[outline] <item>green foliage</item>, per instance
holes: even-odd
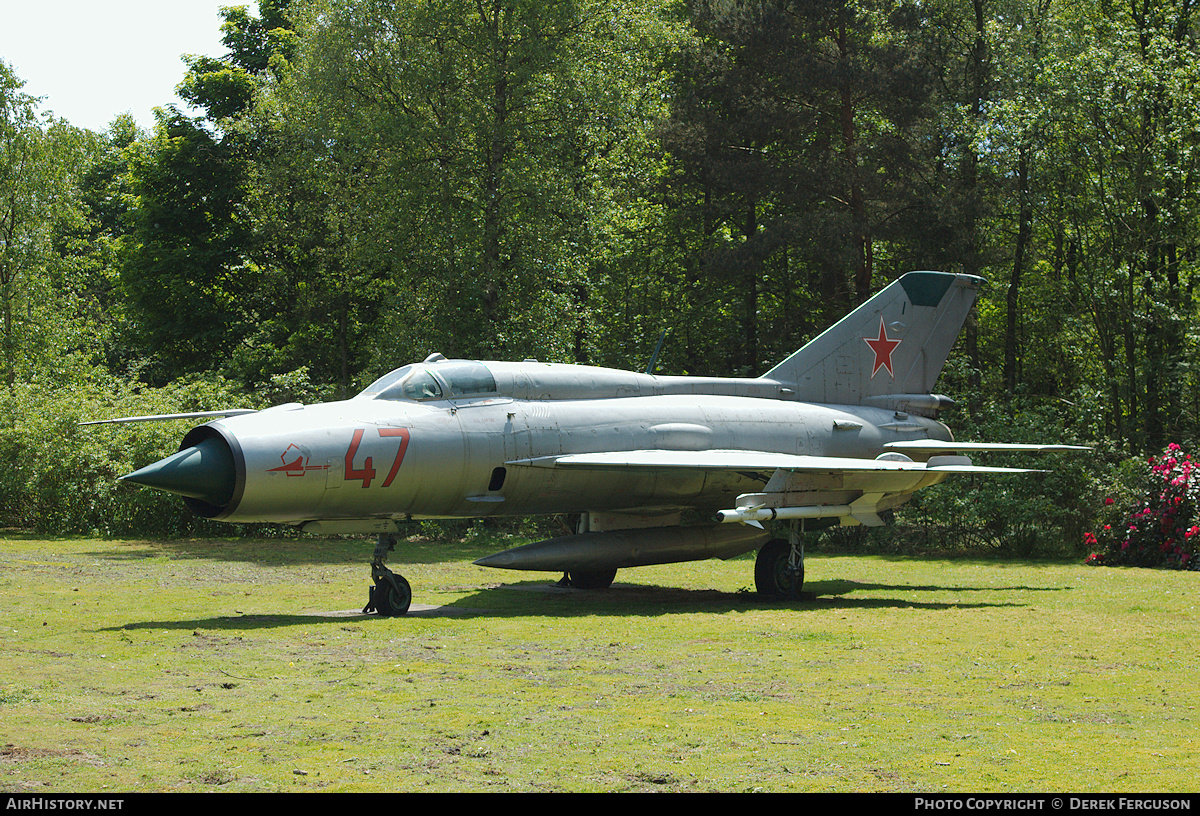
[[[1102,445],[1096,451],[1048,454],[1031,461],[1028,455],[977,454],[973,456],[980,464],[1019,468],[1033,468],[1043,472],[963,478],[949,477],[940,484],[917,493],[911,502],[896,512],[896,528],[883,528],[871,534],[881,545],[893,538],[920,551],[963,550],[1021,556],[1059,556],[1077,552],[1083,532],[1095,524],[1099,497],[1104,496],[1125,457],[1121,452]],[[1014,403],[1007,406],[992,403],[973,416],[965,415],[952,425],[956,438],[994,442],[1086,444],[1072,428],[1070,416],[1033,404]]]
[[[621,1],[535,3],[510,1],[498,3],[308,4],[298,18],[299,48],[275,99],[280,117],[276,134],[286,148],[271,166],[270,218],[296,219],[276,246],[290,291],[299,292],[309,320],[285,314],[282,328],[308,348],[318,345],[304,336],[315,331],[333,335],[323,348],[342,350],[342,366],[377,372],[436,350],[451,356],[587,358],[595,347],[592,292],[597,287],[589,267],[602,252],[623,194],[613,183],[613,173],[630,172],[651,144],[646,135],[661,102],[654,61],[670,30],[653,8],[631,13]]]
[[[184,81],[179,87],[180,96],[191,105],[204,108],[210,118],[217,120],[225,119],[248,110],[253,100],[256,86],[253,76],[243,68],[208,57],[194,57],[189,60],[189,70]]]
[[[670,114],[660,130],[671,174],[664,180],[671,210],[658,235],[680,247],[670,260],[686,276],[677,293],[689,325],[676,336],[695,335],[689,367],[716,373],[759,374],[873,291],[878,273],[893,277],[897,270],[876,268],[874,244],[892,240],[897,214],[919,205],[911,181],[931,83],[920,44],[911,37],[919,21],[884,4],[824,1],[741,4],[698,2],[690,4],[691,21],[700,35],[676,50]]]
[[[265,74],[277,58],[290,59],[295,47],[295,38],[291,30],[290,11],[292,0],[259,0],[257,6],[259,17],[252,17],[247,6],[222,7],[221,14],[225,21],[222,26],[222,42],[229,50],[229,61],[256,75]]]
[[[0,60],[0,356],[4,385],[44,376],[57,377],[96,353],[94,315],[88,313],[86,271],[80,264],[70,237],[87,228],[80,193],[83,177],[101,149],[100,140],[91,134],[37,113],[36,100],[19,91],[23,84]]]
[[[175,111],[159,111],[155,135],[131,160],[130,179],[137,201],[119,277],[136,342],[152,359],[145,374],[160,383],[187,373],[216,369],[248,332],[253,320],[257,270],[245,260],[249,236],[237,213],[245,192],[245,167],[233,139],[220,139],[196,122]]]
[[[155,389],[132,387],[115,382],[82,380],[68,384],[22,383],[0,393],[0,458],[7,464],[0,476],[0,517],[4,526],[38,530],[49,533],[86,533],[96,535],[175,535],[211,533],[219,526],[192,516],[174,496],[121,484],[117,478],[176,451],[180,434],[178,423],[159,422],[79,427],[81,422],[122,416],[220,409],[247,402],[227,383],[206,378]]]

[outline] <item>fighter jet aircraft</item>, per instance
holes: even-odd
[[[580,365],[449,360],[439,354],[392,371],[349,400],[313,405],[287,404],[255,412],[233,411],[190,430],[177,453],[121,478],[125,481],[177,494],[200,516],[232,522],[278,522],[319,534],[376,534],[369,610],[391,616],[407,613],[412,596],[408,582],[383,564],[405,519],[578,513],[575,533],[490,555],[475,563],[489,567],[560,572],[576,588],[607,588],[620,568],[740,555],[760,547],[754,572],[757,590],[768,597],[795,597],[804,583],[802,532],[833,524],[877,525],[918,490],[959,474],[1024,472],[973,465],[966,452],[996,450],[1066,450],[1068,446],[958,443],[937,416],[954,402],[932,390],[982,283],[977,277],[925,271],[908,273],[757,379],[663,376]],[[786,520],[786,537],[771,538],[762,523]]]

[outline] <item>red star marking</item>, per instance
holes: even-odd
[[[867,345],[871,347],[875,357],[872,373],[872,379],[881,367],[886,368],[890,376],[894,379],[894,374],[892,366],[892,353],[901,341],[888,338],[883,319],[881,314],[880,319],[879,334],[877,338],[863,337]]]

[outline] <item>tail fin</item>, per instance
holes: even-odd
[[[860,404],[874,397],[930,394],[984,280],[973,276],[927,271],[906,273],[763,376],[794,385],[799,400],[841,404]]]

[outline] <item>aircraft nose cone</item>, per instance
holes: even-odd
[[[209,437],[196,444],[159,461],[119,478],[126,481],[202,501],[217,507],[225,505],[232,497],[235,481],[235,468],[232,454],[227,444],[221,438]]]

